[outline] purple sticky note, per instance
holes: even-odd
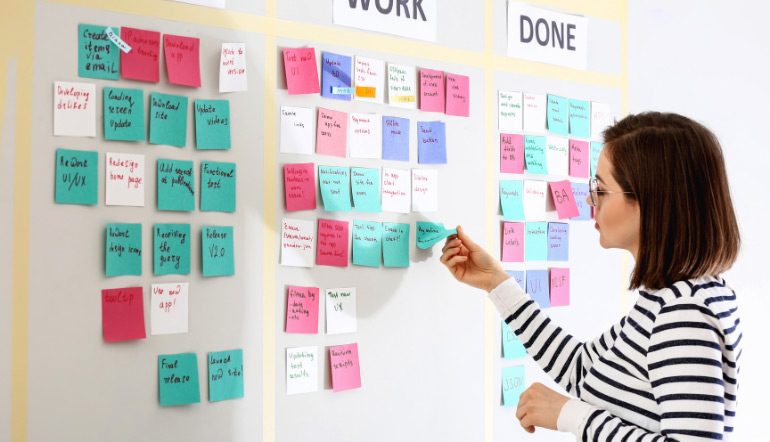
[[[565,223],[548,223],[548,246],[547,261],[567,261],[569,258],[569,224]]]
[[[589,176],[590,163],[589,160],[589,141],[581,141],[570,139],[569,142],[570,149],[569,160],[570,167],[569,168],[569,173],[571,177],[588,178]]]
[[[591,206],[588,204],[587,199],[589,192],[589,188],[588,184],[582,183],[577,183],[573,182],[571,185],[577,207],[579,212],[579,216],[570,218],[574,220],[591,220]]]
[[[322,57],[322,83],[321,94],[323,97],[349,101],[352,99],[352,94],[333,94],[334,88],[351,88],[352,57],[327,52],[323,52]]]
[[[518,285],[523,288],[525,287],[525,271],[520,271],[506,270],[506,273],[510,276],[515,279]]]
[[[570,273],[569,268],[552,268],[550,271],[550,302],[552,307],[561,306],[569,306],[570,300]]]
[[[542,308],[546,308],[550,307],[549,286],[549,270],[526,270],[526,291],[535,302]]]
[[[447,164],[445,122],[417,122],[418,153],[418,164]]]
[[[500,173],[507,173],[524,174],[524,139],[523,135],[517,134],[507,134],[501,133],[500,140]]]
[[[404,161],[409,162],[409,141],[410,123],[409,119],[389,116],[383,116],[382,127],[382,160]]]
[[[524,262],[524,235],[525,227],[524,223],[508,222],[503,222],[502,262]]]

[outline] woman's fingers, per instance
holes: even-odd
[[[466,256],[457,255],[452,258],[445,265],[451,269],[452,269],[458,265],[466,261],[467,261],[468,257]]]
[[[448,260],[455,256],[459,254],[460,250],[460,247],[454,247],[452,248],[446,249],[443,253],[440,259],[442,263],[446,264]]]

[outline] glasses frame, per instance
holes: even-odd
[[[616,191],[598,190],[598,179],[592,177],[589,181],[589,193],[592,205],[592,206],[597,207],[599,202],[598,195],[599,193],[606,194],[633,194],[633,192],[623,191]]]

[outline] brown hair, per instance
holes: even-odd
[[[683,116],[671,113],[647,112],[627,116],[605,131],[605,154],[613,167],[613,176],[623,190],[632,193],[623,195],[638,201],[640,212],[640,240],[637,260],[630,280],[630,289],[642,288],[657,289],[667,287],[678,281],[706,276],[717,276],[731,267],[737,257],[740,244],[740,234],[731,199],[721,147],[713,133],[702,125]]]

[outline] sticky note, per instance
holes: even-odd
[[[106,27],[102,26],[85,24],[79,24],[78,29],[78,76],[83,77],[117,80],[119,78],[120,58],[120,50],[108,39],[105,31]]]
[[[165,34],[163,35],[164,55],[168,77],[170,83],[188,86],[197,87],[201,86],[199,53],[200,47],[200,43],[198,38]]]
[[[500,173],[507,173],[524,174],[524,136],[522,135],[501,133],[500,138]]]
[[[192,161],[184,161],[164,159],[158,159],[157,170],[157,187],[158,209],[162,210],[185,211],[191,211],[195,210],[195,205],[194,170]]]
[[[568,176],[569,174],[569,143],[567,138],[555,136],[546,136],[546,162],[549,174],[555,175]]]
[[[315,52],[315,48],[284,48],[283,53],[286,81],[289,95],[304,94],[312,94],[320,92]]]
[[[231,149],[231,143],[229,117],[229,100],[201,100],[199,99],[195,101],[195,117],[196,145],[197,149],[206,150],[212,150]]]
[[[189,287],[189,283],[183,282],[179,283],[175,283],[153,284],[152,287],[150,309],[151,307],[151,331],[152,335],[188,333]]]
[[[364,221],[358,220],[354,220],[353,227],[353,244],[352,248],[353,260],[353,264],[358,265],[372,267],[380,267],[382,252],[382,223]]]
[[[506,132],[510,131],[519,132],[523,131],[523,101],[521,92],[498,91],[498,129],[502,132]]]
[[[514,331],[505,321],[501,321],[502,327],[502,339],[503,357],[505,359],[516,359],[526,357],[527,353],[525,348],[518,338]]]
[[[593,142],[593,140],[590,144],[590,170],[591,178],[596,178],[596,168],[599,156],[603,148],[603,144],[598,142]]]
[[[208,353],[209,396],[210,402],[242,398],[244,397],[243,370],[243,355],[241,349],[230,350]]]
[[[236,164],[219,162],[201,161],[201,194],[200,211],[233,212],[236,210]]]
[[[589,138],[591,134],[590,131],[590,103],[587,101],[571,99],[569,101],[569,129],[570,135],[583,138]]]
[[[576,204],[579,211],[579,216],[571,218],[574,220],[591,220],[591,206],[588,204],[587,199],[589,192],[589,188],[588,184],[582,183],[573,183],[571,185]]]
[[[359,356],[357,343],[330,347],[329,349],[333,391],[338,392],[361,387],[361,381],[359,361]]]
[[[89,83],[59,82],[54,83],[54,136],[75,136],[94,137],[96,120],[96,91],[95,84]]]
[[[388,88],[389,104],[398,108],[416,109],[417,102],[416,98],[417,94],[417,81],[416,68],[413,66],[407,66],[388,63]]]
[[[535,302],[542,308],[550,308],[549,283],[549,270],[527,270],[526,274],[527,282],[526,291]]]
[[[436,244],[449,236],[457,233],[457,229],[445,229],[443,223],[437,223],[417,221],[416,240],[417,246],[422,249],[426,249]]]
[[[105,276],[142,275],[142,239],[141,224],[133,224],[111,223],[107,225],[106,233],[105,270]]]
[[[570,302],[569,298],[570,290],[570,273],[569,268],[552,268],[550,271],[550,301],[551,307],[564,306],[569,306]]]
[[[548,223],[548,261],[569,261],[569,223]]]
[[[197,355],[194,353],[184,353],[180,354],[162,354],[158,356],[158,373],[160,406],[170,406],[196,403],[200,403],[200,391],[198,375]]]
[[[229,92],[244,91],[248,90],[247,76],[246,47],[246,43],[223,43],[220,56],[219,89],[219,93]]]
[[[131,47],[131,51],[127,52],[121,51],[120,58],[121,78],[136,80],[158,83],[159,81],[160,36],[159,32],[143,30],[134,28],[122,27],[120,30],[120,36],[123,41]]]
[[[542,136],[524,136],[524,142],[525,160],[527,172],[534,174],[548,174],[546,151],[546,137]]]
[[[190,241],[190,224],[157,224],[153,225],[154,275],[178,274],[190,274],[190,256],[191,252]]]
[[[281,118],[280,149],[281,153],[300,154],[309,155],[313,153],[314,149],[315,134],[313,126],[314,112],[314,108],[308,108],[285,106],[281,106]]]
[[[204,277],[217,276],[227,276],[234,275],[234,249],[233,226],[204,226],[202,229],[201,239],[202,257],[202,272]]]
[[[525,218],[523,199],[524,192],[523,185],[523,181],[516,181],[500,180],[500,201],[504,219],[509,220],[524,220]]]
[[[546,95],[534,94],[523,92],[523,113],[524,117],[523,122],[523,128],[525,132],[544,133],[546,126]]]
[[[571,139],[569,140],[570,150],[570,177],[588,178],[590,166],[589,161],[589,141],[580,141]]]
[[[409,162],[409,142],[410,126],[409,119],[387,116],[383,116],[382,121],[382,160],[404,161]]]
[[[287,395],[299,394],[303,393],[314,392],[318,390],[318,346],[307,346],[309,347],[287,348],[286,365],[286,377]]]
[[[547,127],[550,132],[565,136],[568,135],[569,113],[569,99],[554,95],[548,94],[547,99]]]
[[[375,98],[376,96],[376,88],[372,87],[364,86],[357,86],[354,90],[355,96],[360,97],[371,98]]]
[[[418,162],[421,164],[447,164],[445,122],[417,122],[418,151]]]
[[[316,210],[316,191],[315,168],[314,163],[303,163],[301,164],[288,164],[284,165],[285,198],[286,206],[286,211]]]
[[[520,287],[525,288],[526,285],[525,280],[525,271],[520,271],[506,270],[506,273],[513,278]]]
[[[591,112],[591,119],[590,123],[591,131],[591,138],[597,140],[603,140],[603,132],[605,129],[613,124],[613,118],[610,106],[608,103],[595,102],[591,102],[590,108]]]
[[[348,288],[334,288],[326,290],[326,331],[328,335],[347,333],[353,333],[357,331],[356,298],[356,288],[352,287]]]
[[[150,114],[150,137],[149,142],[153,144],[161,144],[179,147],[185,147],[187,135],[188,97],[157,93],[153,92],[150,97],[151,101]]]
[[[104,104],[104,134],[106,140],[116,140],[131,141],[146,140],[144,110],[143,91],[139,89],[126,89],[105,87],[103,100]]]
[[[349,243],[349,223],[346,221],[341,221],[325,219],[318,219],[318,239],[316,261],[316,265],[324,265],[342,267],[348,267]]]
[[[318,166],[318,172],[322,199],[325,211],[352,211],[351,201],[350,170],[346,167]]]
[[[503,225],[502,252],[502,262],[524,262],[525,241],[524,240],[525,227],[524,223],[508,222],[504,222]]]
[[[434,212],[438,211],[438,170],[416,169],[412,169],[412,210],[416,212]]]
[[[334,93],[334,88],[350,88],[352,85],[352,57],[326,52],[322,52],[322,83],[321,94],[323,97],[349,101],[352,99],[351,94],[342,94]]]
[[[547,257],[548,246],[547,242],[548,234],[548,222],[527,222],[525,225],[525,261],[545,261]]]
[[[56,172],[55,203],[94,205],[98,203],[98,152],[72,150],[57,148],[56,153]]]
[[[355,209],[359,212],[382,212],[380,200],[380,176],[379,169],[351,168],[351,182],[352,192]]]
[[[384,103],[385,85],[385,78],[386,74],[384,61],[360,56],[356,56],[354,61],[355,65],[355,78],[354,85],[356,89],[360,87],[365,88],[375,88],[375,96],[373,97],[355,95],[357,100],[369,102],[380,103]]]
[[[562,181],[549,183],[550,189],[559,219],[565,219],[574,217],[579,215],[579,211],[573,194],[570,181],[566,180]]]
[[[387,212],[410,213],[410,201],[411,197],[410,186],[410,175],[408,170],[383,168],[382,173],[383,177],[382,182],[382,210]]]
[[[316,154],[336,156],[345,158],[347,155],[347,136],[348,114],[344,112],[333,111],[328,109],[318,108],[318,115],[316,145]]]
[[[383,262],[385,267],[409,267],[409,248],[410,224],[396,223],[386,223],[383,223]]]
[[[444,72],[440,71],[428,69],[420,69],[420,111],[444,112],[445,101]]]
[[[105,178],[106,182],[105,197],[105,201],[106,205],[134,206],[144,206],[145,156],[143,155],[115,153],[108,152],[106,155],[106,169]]]
[[[468,117],[469,115],[470,94],[469,87],[469,77],[467,76],[452,74],[446,74],[446,114],[450,115]]]
[[[547,197],[547,181],[525,180],[523,183],[524,196],[523,194],[523,202],[525,217],[528,220],[545,220]]]
[[[143,287],[128,287],[130,288],[106,289],[102,290],[102,312],[103,334],[105,342],[111,342],[141,339],[146,339],[143,306]]]
[[[132,48],[119,37],[114,31],[111,27],[107,27],[104,31],[108,39],[119,49],[123,52],[129,52]],[[119,32],[119,27],[118,30]]]
[[[514,366],[512,367],[503,367],[502,372],[502,385],[503,407],[515,407],[518,405],[520,396],[525,390],[525,366]]]
[[[315,287],[309,287],[289,286],[287,290],[286,333],[317,334],[318,330],[319,296],[319,289]]]
[[[281,241],[281,264],[287,266],[308,267],[312,267],[315,256],[315,226],[313,221],[309,221],[283,218],[282,222]]]
[[[382,157],[382,119],[380,114],[369,114],[351,113],[349,122],[350,158],[363,158],[378,159]]]

